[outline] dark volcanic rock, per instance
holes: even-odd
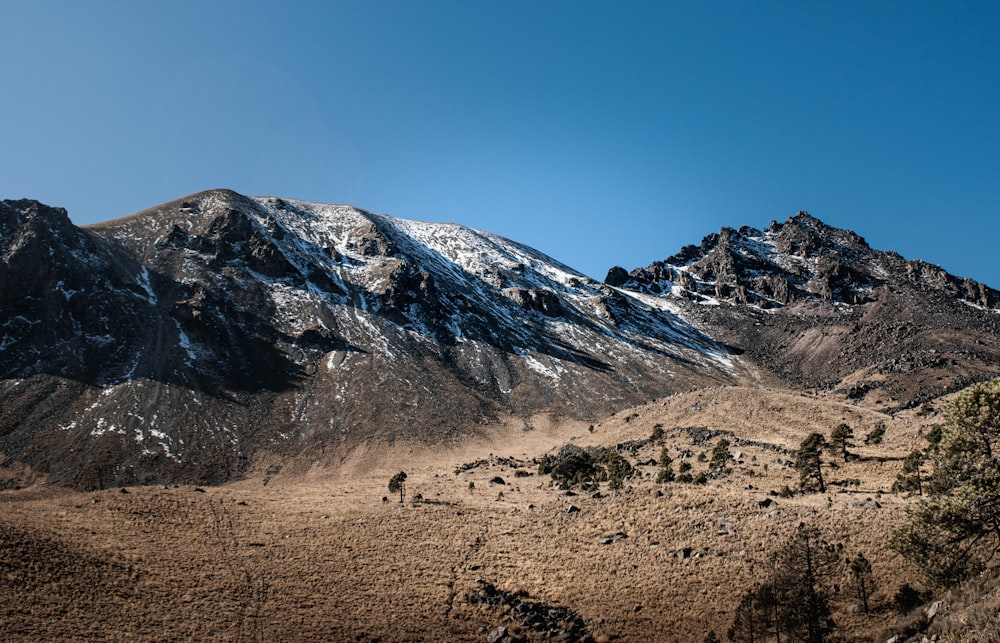
[[[872,250],[855,232],[833,228],[802,211],[782,224],[774,222],[763,232],[752,228],[728,229],[706,236],[700,246],[687,246],[667,260],[631,272],[624,282],[616,271],[621,288],[671,298],[702,323],[712,336],[745,353],[751,360],[781,380],[798,387],[840,389],[850,399],[874,398],[893,408],[911,406],[1000,371],[1000,315],[996,310],[999,292],[972,280],[959,278],[922,261],[907,261],[895,253]],[[843,388],[841,381],[859,373],[865,380]],[[680,289],[682,298],[667,295]]]
[[[84,228],[73,227],[65,212],[33,201],[0,202],[0,453],[59,482],[86,488],[162,482],[218,483],[240,475],[261,451],[333,461],[355,447],[411,439],[431,443],[456,440],[496,420],[544,413],[590,420],[697,383],[733,383],[745,369],[729,351],[678,316],[597,283],[526,246],[459,226],[409,222],[352,208],[247,196],[219,189],[194,195],[123,219]]]

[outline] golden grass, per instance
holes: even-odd
[[[538,421],[535,430],[500,429],[494,442],[478,441],[444,453],[414,445],[357,454],[337,470],[314,467],[276,476],[265,486],[260,477],[211,489],[143,487],[84,494],[42,486],[0,493],[0,627],[6,640],[224,640],[351,641],[482,640],[496,625],[511,625],[498,610],[466,600],[482,579],[508,591],[527,590],[532,600],[578,610],[598,640],[700,641],[709,628],[723,636],[742,591],[767,575],[774,552],[800,521],[819,527],[830,541],[843,543],[848,554],[863,551],[873,564],[881,604],[911,577],[903,561],[887,550],[887,539],[907,500],[877,491],[890,488],[902,456],[918,443],[918,428],[934,418],[894,417],[834,401],[779,392],[732,388],[675,396],[614,417],[588,431],[585,425]],[[852,425],[859,440],[880,422],[888,424],[885,445],[856,449],[866,458],[826,470],[830,479],[859,479],[862,486],[779,500],[777,507],[758,509],[753,499],[797,480],[794,470],[777,462],[789,456],[753,447],[731,447],[744,455],[730,476],[703,486],[654,483],[655,467],[639,467],[648,474],[599,499],[584,494],[568,497],[540,476],[519,477],[496,457],[529,459],[568,443],[608,445],[649,436],[654,424],[663,423],[671,452],[711,450],[711,443],[693,447],[682,428],[696,426],[732,431],[736,437],[794,448],[809,430],[828,431],[842,420]],[[885,627],[886,614],[861,615],[845,590],[833,599],[841,632],[849,640],[866,640]],[[389,477],[401,468],[407,472],[407,497],[419,492],[426,502],[401,504],[385,488]],[[491,463],[456,475],[455,466],[481,458]],[[650,445],[634,459],[656,458],[660,447]],[[863,509],[853,505],[877,497],[882,509]],[[605,545],[601,539],[618,531],[628,536]],[[691,459],[696,472],[707,466]],[[690,547],[688,559],[675,554]],[[505,485],[489,483],[499,475]]]

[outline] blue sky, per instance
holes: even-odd
[[[726,225],[764,227],[804,209],[831,225],[854,229],[877,248],[895,250],[1000,288],[996,250],[1000,223],[1000,2],[766,2],[457,1],[265,2],[7,1],[0,8],[0,198],[32,198],[67,208],[78,225],[116,218],[205,188],[228,187],[241,192],[353,205],[405,218],[463,223],[529,244],[600,280],[611,266],[643,267]]]

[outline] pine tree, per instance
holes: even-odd
[[[851,441],[854,437],[853,430],[845,423],[840,423],[832,430],[830,438],[829,447],[832,453],[837,453],[842,454],[844,461],[848,462],[852,454],[847,450],[855,446]]]
[[[967,578],[987,566],[1000,550],[1000,377],[989,382],[971,386],[958,395],[945,409],[945,422],[935,434],[928,433],[933,471],[922,488],[926,498],[909,509],[907,521],[896,531],[892,544],[894,549],[915,563],[927,582],[936,586],[950,586]]]
[[[755,643],[773,639],[780,641],[784,639],[817,643],[823,641],[833,630],[835,625],[830,616],[828,597],[830,586],[840,571],[840,549],[823,540],[816,529],[803,527],[799,529],[776,555],[774,571],[769,581],[746,592],[737,606],[732,624],[727,633],[728,640],[738,643]]]
[[[659,483],[671,482],[675,479],[675,475],[672,466],[673,461],[668,452],[667,448],[663,447],[660,454],[659,461],[660,468],[657,475],[656,482]]]
[[[896,480],[893,485],[893,491],[897,492],[916,491],[917,495],[923,495],[923,481],[921,468],[926,458],[925,453],[919,450],[914,450],[904,459],[902,472],[898,475]]]
[[[757,643],[765,640],[770,625],[768,605],[764,602],[763,598],[774,595],[768,586],[766,593],[763,587],[758,586],[745,592],[735,612],[733,622],[727,632],[727,638],[734,643]]]
[[[827,443],[822,434],[813,432],[801,444],[796,454],[795,469],[800,473],[800,488],[805,491],[814,491],[825,492],[825,485],[822,475],[822,466],[821,453]]]
[[[404,503],[404,483],[407,477],[407,473],[401,471],[391,478],[388,484],[388,488],[391,493],[399,492],[400,496],[400,503]]]
[[[869,599],[875,589],[874,579],[872,573],[872,566],[863,553],[859,553],[857,557],[850,561],[848,567],[851,573],[851,580],[856,593],[865,613],[870,611]]]
[[[714,469],[720,472],[724,472],[727,463],[733,459],[729,449],[731,444],[726,438],[720,438],[713,448],[709,465],[711,469]]]
[[[779,607],[780,628],[797,639],[811,643],[821,643],[835,626],[831,618],[827,595],[827,588],[831,579],[839,572],[840,554],[838,548],[826,542],[815,528],[801,527],[779,553],[773,584]]]

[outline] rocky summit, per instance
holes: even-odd
[[[546,417],[592,422],[669,394],[721,385],[763,382],[793,389],[818,389],[892,409],[905,408],[1000,371],[1000,292],[921,262],[872,249],[855,233],[831,228],[803,212],[766,230],[726,229],[643,269],[613,268],[601,284],[523,244],[462,226],[408,221],[345,206],[255,197],[218,189],[186,197],[122,219],[87,227],[74,227],[65,211],[28,200],[0,202],[0,450],[5,466],[47,475],[51,482],[85,488],[172,482],[216,483],[231,480],[262,461],[336,462],[351,451],[400,443],[453,444],[498,425],[531,427]]]
[[[624,291],[642,293],[676,302],[682,316],[719,341],[738,348],[747,361],[790,388],[836,392],[856,402],[864,399],[889,411],[915,406],[1000,371],[1000,292],[973,280],[960,278],[924,261],[908,261],[896,253],[874,250],[855,232],[833,228],[802,211],[782,223],[773,222],[767,230],[725,228],[704,238],[700,245],[688,245],[667,259],[630,271],[617,267],[610,269],[605,282]]]

